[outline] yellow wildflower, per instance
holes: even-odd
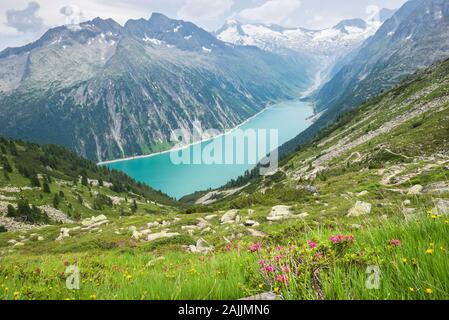
[[[274,293],[277,294],[281,293],[280,292],[280,289],[277,287],[274,288]]]
[[[410,292],[415,292],[415,289],[411,287],[409,289]]]
[[[402,261],[405,265],[408,261],[407,258],[402,258]]]
[[[90,297],[91,300],[96,300],[97,297],[96,294],[92,294]]]
[[[426,290],[425,288],[425,293],[430,295],[431,293],[432,295],[433,291],[431,288],[427,288]]]
[[[259,284],[258,288],[259,286],[259,289],[261,289],[263,288],[263,284]]]
[[[430,248],[426,250],[426,254],[432,255],[434,251],[434,250]]]

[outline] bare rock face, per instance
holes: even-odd
[[[370,214],[371,212],[372,205],[369,203],[368,203],[361,201],[357,201],[354,207],[350,209],[347,216],[350,217],[358,217],[363,215]]]
[[[449,213],[449,201],[447,200],[441,200],[441,199],[437,201],[434,208],[432,209],[432,213],[436,215],[448,215]]]

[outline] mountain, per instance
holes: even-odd
[[[297,58],[283,57],[257,48],[231,45],[218,40],[211,34],[189,22],[170,19],[160,14],[153,14],[149,20],[130,20],[122,27],[111,19],[105,20],[99,18],[74,26],[62,26],[50,30],[39,40],[23,47],[6,49],[0,53],[0,135],[39,142],[63,145],[92,160],[104,160],[136,155],[169,148],[172,130],[180,128],[190,128],[195,121],[201,121],[203,128],[227,129],[235,126],[277,100],[297,97],[310,84],[304,62]]]
[[[412,74],[418,69],[427,67],[436,61],[446,58],[449,54],[449,2],[442,0],[413,0],[408,2],[389,19],[385,22],[375,35],[366,41],[356,55],[351,58],[350,62],[339,71],[328,83],[323,86],[316,96],[316,105],[318,112],[326,109],[335,110],[343,110],[356,106],[370,96],[375,96],[383,90],[390,88]]]
[[[286,55],[293,53],[309,61],[308,70],[311,75],[318,77],[316,85],[324,81],[333,67],[343,58],[348,54],[360,46],[365,40],[376,32],[380,25],[380,21],[375,21],[367,22],[361,19],[350,19],[342,21],[334,27],[322,30],[310,30],[302,28],[286,28],[276,25],[241,23],[235,20],[229,20],[216,33],[217,38],[221,40],[232,44],[257,46],[262,49],[270,52],[274,52]]]
[[[353,19],[343,21],[331,28],[322,30],[310,30],[302,28],[286,28],[276,25],[241,23],[235,20],[230,20],[220,29],[216,33],[218,39],[230,43],[244,45],[254,45],[264,50],[277,52],[288,49],[310,55],[329,56],[340,56],[361,44],[367,38],[373,34],[379,26],[377,22],[368,23],[361,19]]]

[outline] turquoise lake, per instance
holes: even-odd
[[[254,149],[249,146],[249,142],[247,138],[244,144],[239,146],[231,146],[225,143],[226,134],[215,138],[198,144],[185,147],[177,151],[172,151],[142,158],[122,160],[105,164],[110,168],[122,171],[137,180],[178,199],[193,192],[198,191],[217,188],[238,177],[255,165],[246,151]],[[258,143],[264,144],[268,152],[293,138],[312,124],[313,109],[308,103],[299,101],[290,101],[277,104],[267,109],[240,126],[236,129],[230,131],[231,134],[237,135],[249,129],[254,129],[254,132],[263,133],[265,128],[267,138],[258,138],[264,135],[256,135]],[[172,157],[180,155],[184,152],[191,152],[191,157],[206,148],[211,149],[212,147],[221,152],[224,157],[232,151],[236,160],[239,155],[244,157],[244,161],[221,164],[177,164],[172,161]],[[275,139],[270,140],[269,134],[272,129],[277,131],[277,144],[272,145]],[[258,161],[264,157],[257,156]],[[213,151],[210,155],[216,155]]]

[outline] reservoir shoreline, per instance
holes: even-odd
[[[233,131],[243,126],[249,122],[263,113],[273,108],[277,105],[283,102],[277,102],[277,103],[269,105],[252,116],[248,118],[241,123],[235,127],[228,129],[224,132],[220,134],[201,140],[193,142],[189,144],[174,147],[170,149],[162,151],[144,155],[133,156],[117,159],[98,162],[97,165],[101,166],[111,164],[132,160],[143,159],[165,154],[182,150],[203,143],[208,142],[212,140],[229,134]],[[297,99],[290,100],[285,100],[285,102],[293,101],[297,101]]]

